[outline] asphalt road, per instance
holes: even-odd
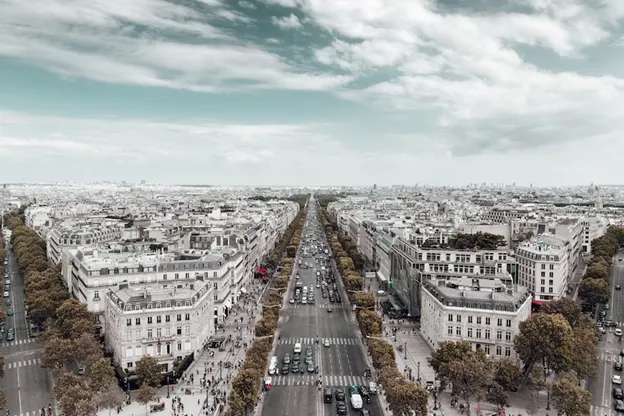
[[[4,389],[7,399],[7,404],[11,415],[32,416],[39,415],[40,408],[47,407],[53,400],[52,388],[53,384],[51,374],[40,366],[40,361],[42,346],[38,340],[29,337],[24,306],[24,281],[18,270],[14,255],[10,251],[6,254],[9,265],[11,285],[10,295],[14,316],[6,316],[5,331],[11,328],[15,328],[15,341],[6,342],[6,331],[0,346],[0,354],[5,358],[4,376],[0,381],[0,386]],[[5,297],[2,302],[7,302]]]
[[[588,390],[592,393],[592,414],[596,416],[609,415],[616,415],[613,405],[612,391],[613,387],[621,387],[612,383],[612,375],[619,375],[624,377],[624,373],[614,370],[614,363],[621,359],[624,361],[624,357],[620,357],[620,352],[624,347],[624,343],[620,343],[614,333],[615,328],[608,328],[607,333],[603,335],[598,347],[597,374],[596,379],[589,382],[587,386]],[[619,262],[617,258],[615,259],[612,275],[612,293],[610,307],[607,313],[607,320],[611,320],[615,322],[618,328],[624,330],[624,290],[615,290],[615,285],[620,285],[624,288],[624,261]],[[620,252],[617,257],[624,257],[624,253]]]
[[[302,284],[315,291],[315,305],[289,304],[281,312],[281,318],[278,330],[280,336],[274,354],[278,360],[278,367],[281,368],[284,355],[288,353],[292,356],[295,343],[302,342],[302,365],[306,347],[311,346],[314,350],[315,363],[319,366],[319,374],[305,372],[305,373],[272,376],[273,388],[266,393],[261,413],[267,416],[313,415],[318,416],[337,415],[335,398],[331,404],[323,404],[322,391],[317,388],[315,382],[320,377],[323,382],[323,388],[329,387],[333,389],[340,387],[347,391],[349,386],[367,384],[363,374],[367,366],[359,330],[352,311],[348,307],[347,297],[340,279],[336,279],[342,298],[342,305],[332,304],[326,298],[322,298],[320,289],[316,289],[315,269],[298,269]],[[315,203],[310,203],[308,216],[312,221],[304,230],[304,235],[310,232],[318,222]],[[376,396],[372,396],[372,403],[363,405],[373,416],[383,415]],[[287,295],[289,300],[293,295],[296,279],[291,279]],[[347,415],[360,415],[359,411],[353,410],[347,402]],[[324,347],[322,342],[329,338],[331,346]],[[313,256],[305,259],[314,263]],[[330,305],[333,312],[328,312]],[[316,345],[317,336],[320,341]]]

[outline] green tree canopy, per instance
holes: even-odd
[[[582,416],[590,414],[591,398],[591,393],[579,386],[579,380],[575,372],[569,372],[552,384],[552,401],[558,412],[558,414],[568,416]]]

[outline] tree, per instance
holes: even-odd
[[[540,312],[553,315],[560,314],[567,320],[571,327],[575,327],[579,322],[582,316],[583,316],[580,308],[577,303],[572,300],[565,298],[546,302],[541,306]]]
[[[598,338],[597,331],[589,318],[583,316],[583,319],[578,322],[584,322],[573,329],[573,334],[572,355],[574,359],[571,364],[571,369],[575,371],[578,377],[585,379],[593,379],[597,374],[596,368],[597,366],[596,362]]]
[[[450,382],[449,377],[448,368],[452,362],[460,361],[463,357],[473,351],[469,343],[465,342],[442,341],[427,359],[432,368],[436,372],[436,377],[439,381],[442,389]]]
[[[610,270],[610,264],[602,258],[597,258],[591,262],[588,266],[585,274],[585,278],[605,279],[608,278]]]
[[[454,393],[463,399],[468,410],[468,416],[470,415],[470,400],[475,397],[479,399],[481,398],[485,389],[491,382],[491,367],[485,355],[481,350],[475,351],[470,350],[470,352],[464,355],[458,360],[454,360],[444,365],[445,369],[444,371],[448,376],[448,380],[452,385]]]
[[[96,407],[92,391],[86,386],[83,380],[79,377],[71,373],[67,372],[61,375],[54,389],[55,394],[58,400],[63,413],[67,416],[91,416],[96,414]]]
[[[157,359],[149,355],[145,355],[137,361],[136,366],[136,373],[141,384],[145,384],[151,387],[156,387],[160,386],[162,379],[162,368]]]
[[[360,292],[354,293],[352,299],[354,304],[361,308],[371,309],[375,307],[375,297],[373,293],[367,292]]]
[[[428,396],[426,391],[421,387],[415,383],[407,381],[403,378],[398,378],[399,382],[386,390],[388,402],[394,415],[401,416],[415,415],[418,416],[426,416],[428,413]]]
[[[364,309],[359,309],[357,315],[360,325],[362,333],[366,336],[380,336],[382,333],[382,322],[380,316],[376,312]]]
[[[572,360],[572,351],[573,335],[571,327],[565,318],[561,314],[551,315],[541,313],[537,313],[519,325],[520,332],[514,339],[514,346],[520,358],[524,363],[529,364],[539,362],[547,369],[553,370],[558,372],[567,370]]]
[[[111,384],[103,390],[98,392],[95,397],[95,402],[98,409],[109,409],[109,416],[111,413],[112,409],[116,409],[122,406],[125,398],[124,393],[119,386],[115,384]]]
[[[500,384],[496,383],[491,383],[488,387],[486,394],[486,400],[498,406],[499,409],[502,409],[509,405],[509,396],[505,390]]]
[[[552,400],[560,415],[573,416],[589,415],[591,402],[591,393],[585,390],[579,386],[579,380],[575,372],[571,372],[566,374],[561,378],[554,382],[552,386]]]
[[[607,279],[598,279],[588,278],[581,281],[578,288],[578,295],[592,305],[599,304],[607,304],[610,298],[609,285]]]
[[[258,390],[261,377],[261,373],[255,370],[243,368],[234,379],[232,383],[232,389],[237,391],[246,407],[244,408],[252,408],[255,404]]]
[[[75,352],[75,357],[79,364],[79,365],[88,367],[102,357],[102,351],[100,345],[91,333],[83,333],[73,341]]]
[[[529,376],[531,384],[537,393],[538,392],[544,390],[547,392],[547,403],[546,410],[550,410],[550,394],[551,388],[550,381],[547,375],[546,369],[540,364],[536,364],[533,368]],[[537,395],[536,398],[537,401]]]
[[[145,383],[139,388],[136,398],[138,403],[145,405],[146,413],[147,414],[148,409],[147,407],[150,402],[155,401],[158,397],[157,390],[153,387]]]
[[[4,366],[5,360],[4,361],[4,356],[0,356],[0,378],[3,378],[5,374]]]
[[[0,389],[0,408],[5,409],[7,405],[7,402],[5,393],[3,389]]]
[[[537,414],[539,410],[539,404],[537,396],[535,392],[531,392],[528,400],[526,409],[529,416],[533,416]]]
[[[92,364],[89,369],[89,385],[92,391],[96,393],[103,391],[112,385],[116,385],[116,380],[113,368],[108,358],[101,358]]]
[[[71,363],[74,358],[74,347],[72,341],[67,339],[62,339],[55,335],[50,335],[45,341],[41,359],[43,368],[59,370],[67,367]]]
[[[62,303],[60,307],[56,311],[56,316],[55,325],[63,338],[68,339],[74,339],[85,333],[89,333],[94,334],[93,317],[85,305],[74,299],[69,299]]]
[[[508,357],[497,362],[494,373],[494,381],[505,390],[510,391],[517,391],[521,382],[522,372],[516,363]]]

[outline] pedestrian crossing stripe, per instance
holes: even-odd
[[[325,339],[329,339],[330,345],[359,345],[362,341],[358,338],[319,338],[319,343],[323,344]],[[278,344],[284,345],[285,344],[293,344],[300,343],[304,345],[309,344],[311,345],[316,343],[316,338],[283,338],[278,340]]]
[[[619,416],[618,412],[615,411],[612,407],[608,407],[595,405],[591,405],[590,408],[590,415],[595,416]]]
[[[1,344],[2,347],[6,347],[19,345],[31,343],[36,341],[35,340],[30,338],[28,339],[18,340],[9,342],[5,342]]]
[[[35,365],[41,365],[41,360],[42,359],[38,358],[37,359],[33,359],[20,361],[18,362],[6,363],[4,364],[4,368],[5,370],[12,369]]]
[[[613,354],[607,353],[602,353],[596,356],[597,359],[600,360],[613,363],[621,361],[621,360],[624,361],[624,357],[621,357],[619,353],[611,353]]]
[[[290,304],[290,303],[286,306],[289,308],[301,308],[314,307],[318,307],[322,309],[342,309],[347,308],[345,305],[341,304],[313,304],[309,303],[303,304]]]
[[[288,375],[272,376],[273,386],[316,386],[316,382],[320,376],[316,375],[305,375],[292,374]],[[335,376],[327,375],[320,378],[323,382],[323,387],[347,387],[355,385],[359,386],[368,384],[367,380],[362,376]]]

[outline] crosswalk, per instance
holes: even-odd
[[[597,355],[597,359],[600,360],[613,363],[620,361],[620,357],[619,354],[602,353]]]
[[[291,303],[287,304],[287,308],[295,309],[296,308],[317,307],[323,309],[341,309],[346,308],[346,306],[342,304],[308,304],[310,303],[304,304],[289,304]]]
[[[41,359],[39,358],[35,358],[37,359],[32,359],[15,362],[9,363],[5,363],[4,365],[4,369],[6,370],[13,369],[30,366],[36,365],[40,366],[41,364]]]
[[[9,342],[4,342],[0,344],[0,346],[5,347],[14,346],[19,345],[32,343],[36,341],[35,339],[29,338],[27,339],[17,340]]]
[[[358,338],[320,338],[319,341],[320,343],[324,343],[325,339],[329,339],[330,345],[359,345],[362,341]],[[278,340],[278,344],[292,344],[301,343],[302,345],[311,344],[309,345],[315,344],[317,338],[283,338]]]
[[[272,376],[273,386],[315,386],[318,379],[318,375],[303,375],[294,374],[288,375]],[[358,386],[367,384],[367,380],[362,376],[333,376],[327,375],[321,377],[324,387],[346,387],[354,385]]]
[[[620,416],[620,413],[616,412],[614,408],[612,407],[608,407],[595,405],[591,405],[590,408],[590,415],[595,416]]]

